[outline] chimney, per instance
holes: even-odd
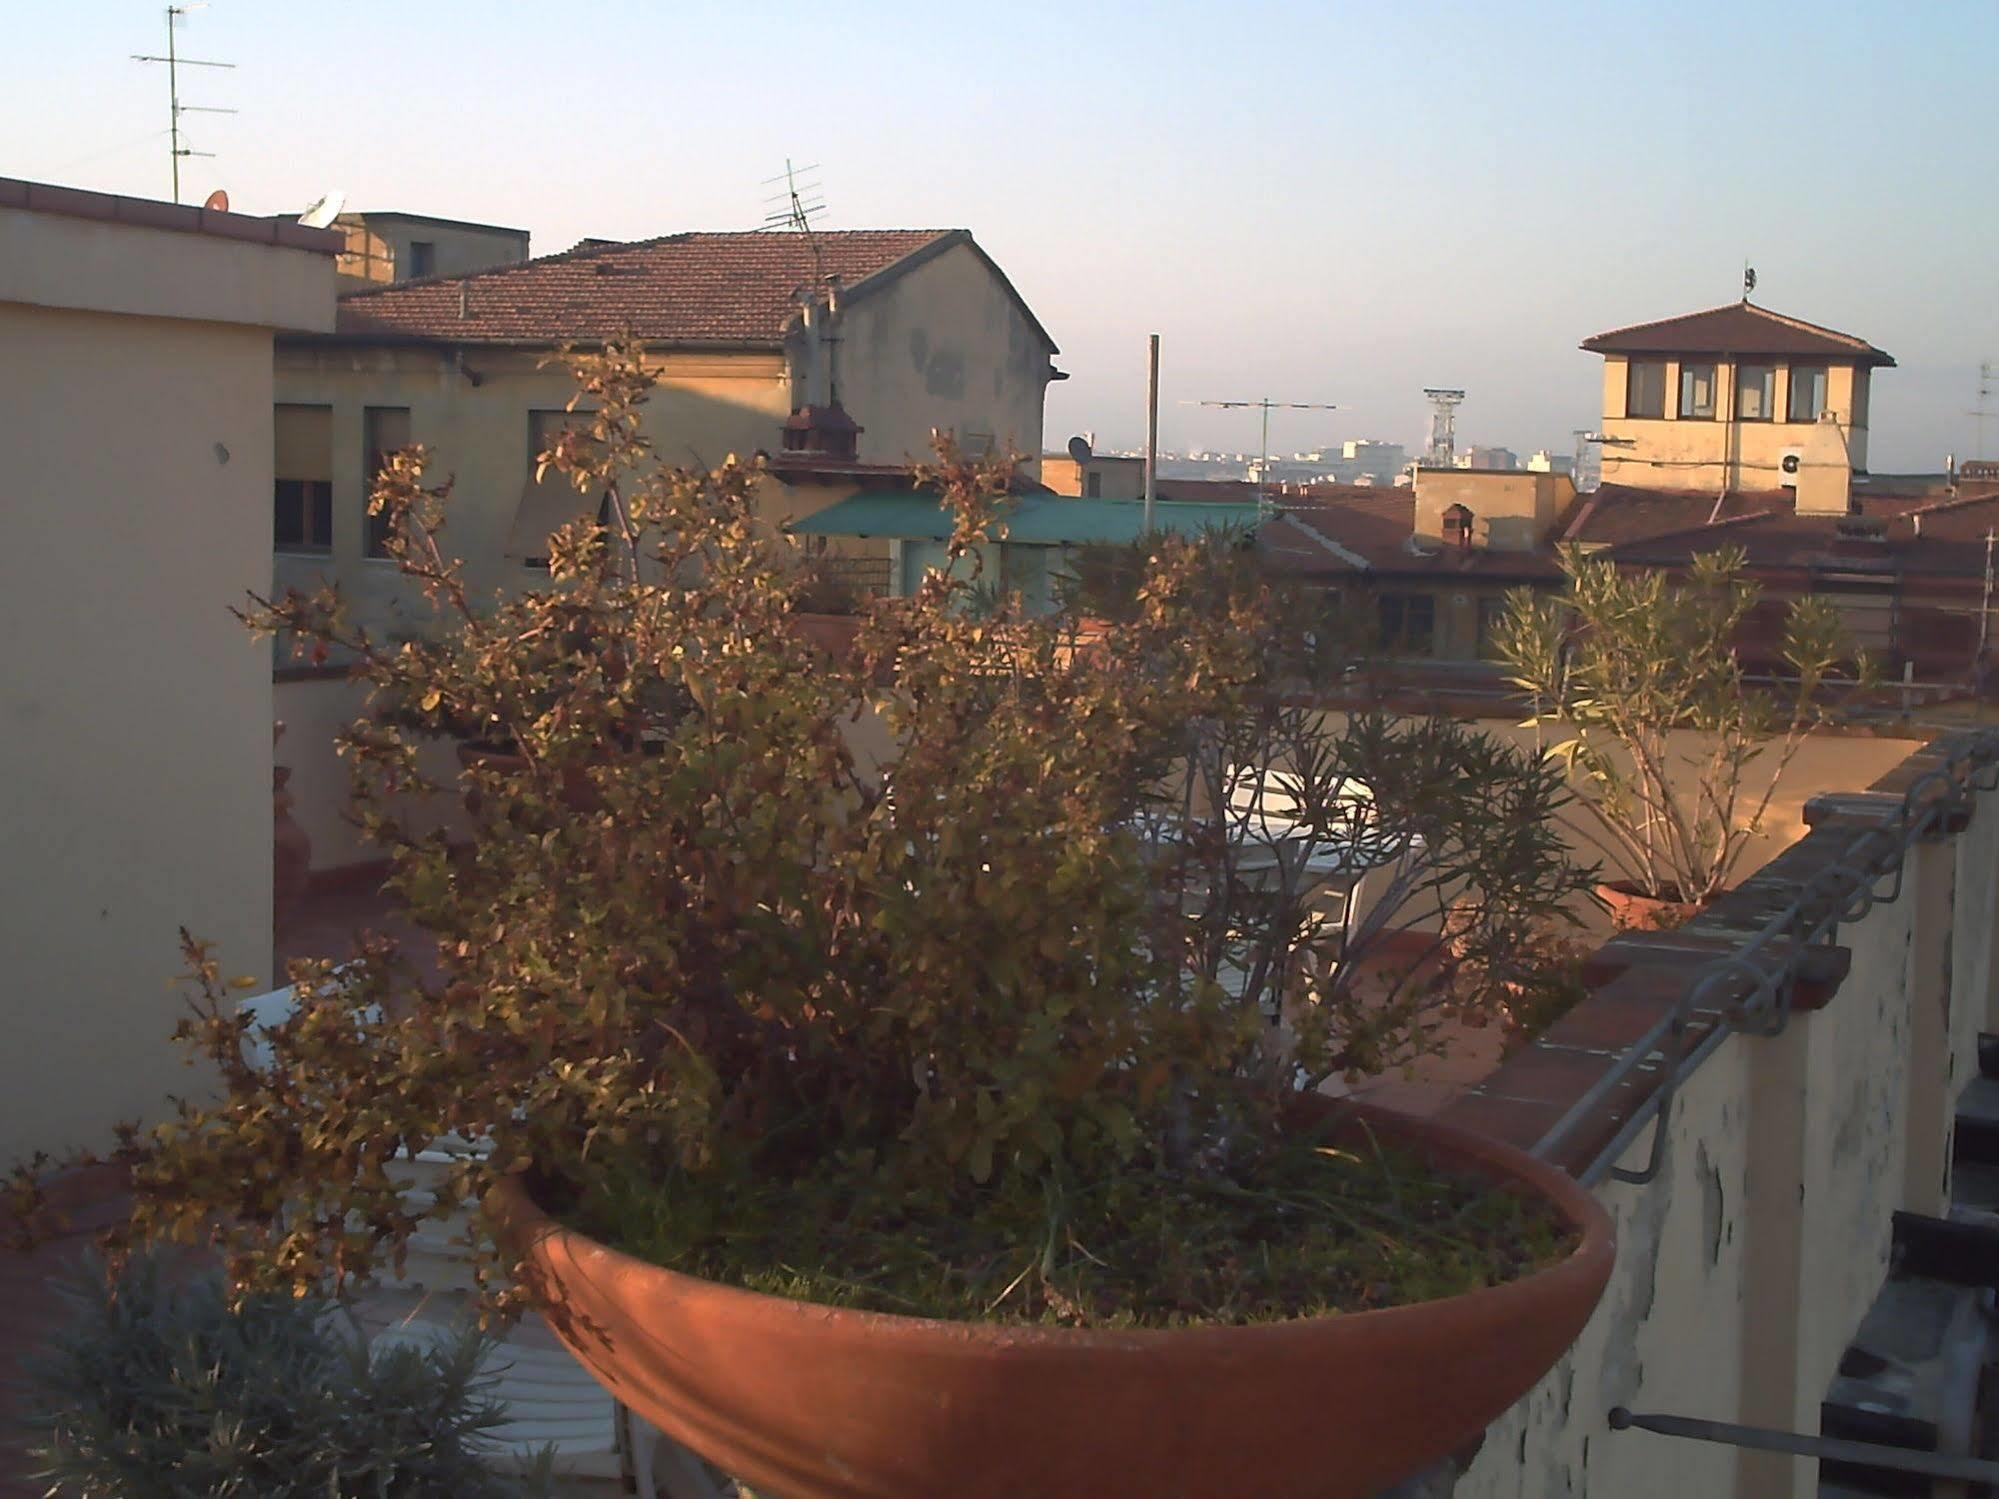
[[[1798,457],[1795,510],[1798,515],[1849,515],[1853,513],[1852,492],[1852,466],[1844,434],[1833,413],[1827,411],[1807,430]]]
[[[470,315],[469,304],[469,282],[461,281],[459,287],[459,316],[461,320],[469,319]]]

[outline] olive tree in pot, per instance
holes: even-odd
[[[1569,1178],[1500,1145],[1338,1104],[1302,1086],[1435,1044],[1434,1015],[1406,997],[1371,1007],[1307,881],[1252,871],[1245,839],[1302,868],[1368,836],[1409,865],[1398,903],[1413,921],[1444,884],[1485,881],[1487,943],[1559,904],[1581,880],[1549,839],[1467,833],[1471,800],[1542,823],[1563,793],[1546,761],[1428,726],[1285,724],[1268,706],[1269,599],[1255,587],[1218,588],[1199,545],[1161,541],[1136,612],[1079,653],[1061,621],[959,607],[968,579],[932,574],[911,606],[871,616],[850,666],[830,665],[794,633],[784,546],[751,515],[752,471],[665,471],[638,439],[646,379],[632,347],[577,360],[599,437],[582,457],[608,516],[555,534],[548,586],[476,608],[434,542],[446,499],[406,456],[379,489],[400,562],[440,603],[441,634],[384,652],[352,637],[334,597],[287,597],[254,612],[258,626],[348,642],[378,695],[402,710],[361,721],[346,736],[368,829],[394,852],[393,887],[436,942],[434,976],[388,947],[295,970],[297,1006],[250,1065],[245,1030],[197,945],[198,1003],[180,1033],[219,1068],[224,1088],[140,1144],[128,1239],[216,1234],[242,1287],[333,1284],[392,1269],[422,1218],[482,1204],[497,1306],[535,1306],[598,1378],[645,1419],[778,1495],[1368,1494],[1461,1446],[1555,1363],[1600,1296],[1612,1256],[1608,1218]],[[407,832],[392,809],[456,787],[425,782],[408,721],[449,711],[502,722],[520,759],[477,769],[482,795],[469,846]],[[951,499],[954,557],[974,556],[1007,483],[1006,468],[945,452],[921,477]],[[396,1189],[397,1156],[452,1136],[485,1140],[420,1208]],[[861,770],[842,730],[860,712],[880,714],[899,746],[887,785]],[[1233,796],[1239,766],[1292,782],[1282,827]],[[1473,797],[1412,766],[1483,775]],[[1358,818],[1351,783],[1371,775],[1372,811]]]
[[[1511,597],[1494,639],[1499,657],[1531,702],[1529,724],[1551,728],[1560,738],[1551,751],[1578,780],[1580,817],[1564,814],[1569,828],[1605,856],[1614,875],[1597,892],[1619,926],[1677,926],[1726,888],[1763,824],[1788,768],[1812,732],[1835,720],[1844,701],[1872,682],[1871,664],[1851,647],[1835,606],[1827,598],[1801,597],[1784,606],[1778,652],[1782,669],[1767,683],[1752,682],[1740,654],[1741,639],[1761,596],[1738,547],[1695,555],[1683,582],[1659,570],[1627,570],[1571,547],[1563,553],[1566,589],[1550,596],[1519,589]]]

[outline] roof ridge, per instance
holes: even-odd
[[[568,249],[513,262],[392,282],[379,286],[360,288],[341,294],[340,301],[346,301],[404,291],[410,289],[497,276],[555,263],[657,247],[675,240],[689,238],[696,231],[677,231],[645,240],[592,245],[581,241]]]
[[[1742,526],[1760,521],[1784,516],[1786,512],[1779,507],[1747,512],[1691,527],[1684,527],[1625,542],[1611,543],[1608,550],[1617,551],[1651,545],[1658,542],[1675,540],[1686,537],[1695,537],[1732,527]]]
[[[1751,303],[1745,297],[1740,304],[1745,309],[1798,330],[1817,334],[1845,342],[1864,350],[1874,348],[1866,339]]]
[[[372,297],[417,287],[471,281],[478,278],[499,276],[557,263],[645,251],[676,242],[693,242],[699,240],[802,237],[804,231],[757,228],[749,230],[682,230],[638,240],[591,244],[581,241],[565,250],[491,266],[404,280],[342,293],[340,300]],[[950,234],[969,234],[969,230],[915,228],[907,229],[856,229],[813,231],[817,239],[867,234],[904,234],[925,236],[925,245]]]
[[[1744,299],[1690,312],[1619,327],[1590,335],[1591,341],[1644,331],[1689,319],[1728,311],[1738,307],[1747,307],[1754,311],[1765,311]]]

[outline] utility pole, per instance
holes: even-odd
[[[177,76],[180,65],[234,70],[235,64],[178,57],[175,34],[176,25],[192,10],[205,7],[205,0],[193,4],[171,5],[166,6],[167,51],[164,56],[133,54],[134,60],[150,64],[165,63],[168,72],[170,104],[170,154],[173,203],[180,202],[179,162],[184,157],[212,157],[215,153],[195,150],[183,146],[179,124],[180,117],[187,112],[223,113],[235,114],[235,109],[181,105],[178,94]]]
[[[1149,361],[1147,394],[1148,414],[1144,468],[1143,527],[1148,536],[1154,529],[1157,467],[1159,362],[1160,336],[1155,332],[1149,336]]]
[[[1261,412],[1261,442],[1258,469],[1258,498],[1259,516],[1268,512],[1267,476],[1269,443],[1269,424],[1271,411],[1276,409],[1293,410],[1317,410],[1330,411],[1339,409],[1336,405],[1325,403],[1276,402],[1266,397],[1258,401],[1230,400],[1191,401],[1182,403],[1218,409],[1255,409]]]
[[[1976,459],[1983,460],[1986,456],[1985,438],[1986,424],[1989,414],[1987,407],[1994,376],[1994,365],[1989,359],[1981,364],[1976,408],[1968,414],[1975,418],[1977,435],[1976,448]]]

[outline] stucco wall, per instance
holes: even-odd
[[[1723,420],[1735,411],[1735,368],[1729,361],[1702,357],[1697,363],[1717,363],[1715,418],[1682,418],[1677,414],[1682,360],[1667,358],[1665,417],[1656,420],[1627,417],[1628,361],[1620,355],[1605,360],[1602,432],[1613,440],[1602,449],[1602,478],[1606,481],[1674,488],[1717,489],[1723,488],[1771,489],[1779,483],[1779,462],[1785,450],[1804,445],[1813,423],[1788,421],[1790,383],[1789,364],[1776,359],[1774,410],[1777,421]],[[1854,470],[1867,469],[1867,389],[1870,371],[1833,363],[1828,369],[1826,407],[1833,412]]]
[[[1852,952],[1851,972],[1824,1010],[1794,1014],[1780,1036],[1733,1035],[1681,1088],[1671,1109],[1665,1170],[1649,1185],[1606,1184],[1597,1190],[1619,1226],[1618,1260],[1608,1292],[1578,1344],[1541,1386],[1490,1430],[1480,1455],[1453,1492],[1457,1499],[1539,1499],[1546,1495],[1735,1495],[1739,1499],[1806,1499],[1817,1491],[1812,1462],[1607,1427],[1611,1407],[1817,1432],[1820,1401],[1888,1269],[1893,1213],[1934,1191],[1913,1140],[1948,1117],[1955,1084],[1975,1072],[1977,1023],[1992,1012],[1994,905],[1999,889],[1999,793],[1984,793],[1964,835],[1915,846],[1899,899],[1840,929],[1837,940]],[[1642,1165],[1650,1141],[1643,1136],[1620,1164]],[[1916,1023],[1947,1004],[1954,1016],[1946,1025]]]
[[[372,347],[285,345],[277,355],[276,398],[279,402],[331,407],[333,508],[332,555],[279,554],[275,567],[278,586],[314,587],[323,578],[337,579],[360,620],[383,634],[422,627],[430,608],[388,560],[364,557],[364,515],[367,490],[364,409],[373,406],[409,408],[411,440],[432,450],[431,482],[455,481],[444,544],[466,562],[466,577],[475,594],[486,597],[545,576],[505,553],[524,487],[532,472],[529,412],[561,410],[575,393],[574,380],[561,368],[541,368],[537,356],[506,351],[470,352],[463,359],[478,385],[445,353]],[[661,381],[648,402],[644,430],[665,462],[706,466],[776,448],[789,397],[784,360],[775,354],[666,355],[655,360]]]
[[[1029,473],[1039,471],[1044,400],[1050,349],[982,258],[968,245],[958,244],[867,294],[855,296],[843,309],[838,358],[839,395],[861,426],[860,456],[869,462],[892,463],[929,458],[932,428],[953,428],[961,441],[974,432],[990,435],[999,449],[1019,452]]]
[[[180,969],[179,926],[216,942],[224,973],[268,979],[271,959],[271,689],[268,659],[227,610],[271,578],[271,332],[263,327],[61,310],[0,300],[0,472],[6,473],[5,546],[0,548],[0,633],[10,652],[0,683],[0,839],[7,896],[0,906],[8,1042],[0,1063],[0,1160],[29,1149],[106,1144],[114,1120],[159,1117],[167,1093],[198,1085],[167,1038],[178,1012],[165,984]],[[170,257],[201,284],[193,306],[220,306],[251,248],[227,243],[207,262],[195,244]],[[27,242],[0,229],[0,297]],[[62,224],[35,248],[36,260],[76,247],[79,237]],[[132,279],[144,283],[161,269],[127,244]],[[332,264],[320,255],[321,295],[330,317]],[[145,232],[157,244],[202,237]]]

